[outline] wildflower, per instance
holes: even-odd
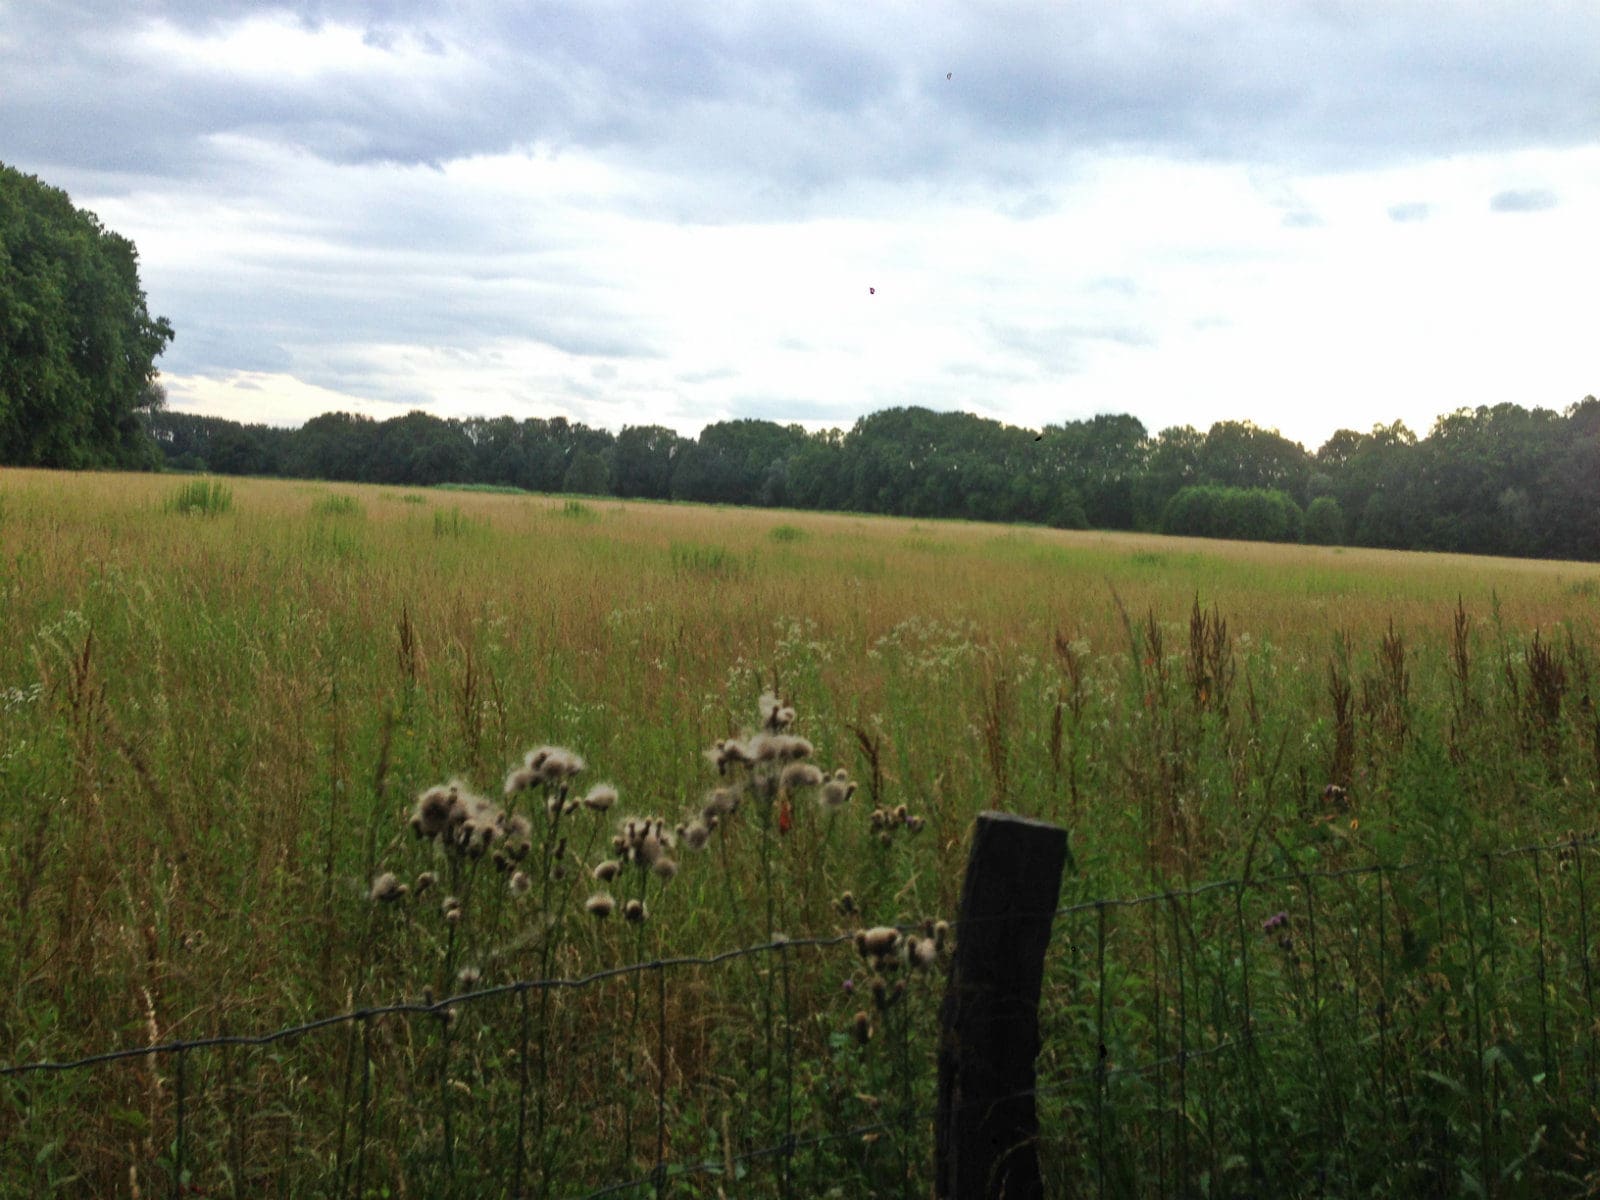
[[[791,762],[810,757],[815,751],[811,742],[801,737],[782,734],[774,734],[764,736],[756,754],[761,760],[775,759],[780,761]]]
[[[471,966],[463,966],[457,974],[457,984],[464,989],[469,989],[477,985],[481,978],[481,973],[477,967]]]
[[[400,883],[394,873],[386,872],[381,874],[373,881],[369,897],[373,901],[391,903],[399,900],[405,896],[409,890],[406,885]]]
[[[847,890],[840,895],[834,902],[834,908],[841,916],[848,916],[856,914],[857,910],[856,901],[852,892]]]
[[[586,902],[585,907],[588,912],[597,918],[606,918],[611,914],[615,906],[615,901],[611,895],[603,891],[590,896]]]
[[[893,927],[882,926],[856,932],[855,943],[858,953],[861,957],[883,960],[892,956],[898,947],[900,939],[899,931]]]
[[[415,809],[409,823],[418,838],[434,838],[443,832],[449,821],[455,798],[453,790],[449,785],[437,785],[426,790],[418,796]]]
[[[718,770],[719,774],[725,775],[730,765],[750,766],[756,761],[756,755],[752,748],[735,739],[720,740],[705,752],[706,756]]]
[[[826,781],[818,795],[818,804],[825,809],[839,808],[850,800],[857,788],[857,784],[840,778],[842,772],[836,772],[834,777]]]
[[[670,881],[677,874],[678,866],[675,860],[665,857],[659,857],[652,865],[652,870],[655,875],[665,881]]]
[[[918,833],[924,828],[925,822],[921,816],[911,815],[906,818],[905,825],[908,832],[912,834]]]
[[[512,873],[509,883],[509,889],[513,896],[520,897],[526,894],[531,888],[531,879],[524,871],[518,870]]]
[[[871,1038],[873,1032],[869,1015],[863,1010],[856,1013],[853,1020],[853,1034],[857,1043],[864,1046]]]
[[[556,783],[581,773],[586,764],[580,756],[562,747],[541,746],[529,751],[525,759],[525,768],[535,772],[540,779],[547,783]]]
[[[413,889],[415,895],[420,896],[432,888],[437,883],[437,875],[431,871],[423,871],[416,879]]]
[[[938,950],[943,951],[949,944],[950,925],[947,921],[939,920],[934,923],[933,934],[935,945]]]
[[[848,977],[842,981],[842,990],[847,994],[853,994],[855,988],[854,979]]]
[[[458,919],[461,908],[461,902],[459,898],[453,895],[446,895],[441,902],[441,913],[447,921],[453,922]]]
[[[718,788],[708,794],[702,808],[702,817],[708,820],[718,816],[731,814],[736,811],[739,805],[739,796],[733,789]]]
[[[631,899],[626,902],[623,915],[626,921],[635,924],[641,923],[649,916],[644,902],[638,899]]]
[[[608,810],[616,803],[618,796],[616,788],[608,783],[602,783],[594,786],[582,799],[583,806],[595,811],[604,812]]]
[[[505,795],[509,798],[519,792],[532,787],[540,781],[540,773],[529,767],[525,766],[511,771],[505,779],[503,790]]]
[[[761,714],[763,727],[776,732],[784,726],[780,722],[780,715],[786,708],[783,702],[771,691],[766,691],[759,697],[758,706]]]
[[[815,765],[804,762],[795,762],[785,767],[780,776],[781,787],[792,790],[804,787],[815,787],[823,783],[823,774]]]
[[[609,882],[615,879],[620,872],[622,864],[614,860],[608,860],[600,863],[593,870],[592,875],[597,881]]]
[[[1280,911],[1263,920],[1261,927],[1263,932],[1269,934],[1288,924],[1289,917],[1286,911]]]
[[[711,832],[711,826],[703,819],[697,818],[678,829],[679,835],[684,844],[693,850],[703,849],[708,843]]]
[[[911,938],[906,940],[906,954],[908,965],[914,969],[923,970],[933,966],[937,958],[937,945],[933,938]]]

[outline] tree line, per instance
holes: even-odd
[[[160,410],[147,415],[148,429],[173,469],[409,485],[470,484],[605,496],[979,520],[1472,553],[1600,560],[1600,401],[1590,396],[1561,412],[1506,403],[1441,416],[1420,439],[1402,423],[1337,432],[1313,453],[1274,431],[1241,421],[1218,422],[1203,432],[1185,424],[1151,434],[1133,415],[1104,415],[1027,430],[968,413],[899,406],[863,417],[848,430],[807,431],[797,425],[750,418],[712,423],[691,439],[659,425],[629,426],[617,434],[561,418],[440,418],[417,410],[385,421],[331,412],[292,430]]]

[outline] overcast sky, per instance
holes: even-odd
[[[178,331],[160,365],[173,409],[288,425],[324,411],[567,417],[610,428],[657,422],[691,435],[711,420],[750,416],[845,428],[866,412],[903,403],[972,411],[1024,426],[1130,411],[1150,428],[1248,418],[1316,448],[1334,429],[1402,419],[1423,434],[1441,411],[1504,401],[1559,409],[1600,389],[1600,3],[1325,2],[776,3],[678,2],[246,4],[0,0],[0,160],[42,177],[137,243],[150,306]]]

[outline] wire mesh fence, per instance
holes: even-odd
[[[849,934],[777,941],[718,954],[632,963],[573,977],[514,981],[453,996],[366,1007],[262,1034],[228,1034],[2,1067],[5,1177],[34,1195],[46,1149],[71,1168],[54,1179],[59,1194],[419,1196],[927,1196],[931,1182],[941,972],[868,972]],[[1594,945],[1595,841],[1577,839],[1449,859],[1270,872],[1126,898],[1073,900],[1056,910],[1040,1013],[1043,1044],[1036,1092],[1047,1181],[1062,1193],[1131,1196],[1572,1192],[1600,1182],[1596,1137],[1600,1049]]]

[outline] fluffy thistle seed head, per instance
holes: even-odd
[[[921,816],[911,815],[906,818],[905,825],[909,833],[916,834],[920,832],[925,826],[925,820]]]
[[[718,816],[730,814],[737,810],[740,798],[735,790],[727,788],[717,788],[708,794],[702,808],[702,816],[708,820]]]
[[[457,983],[461,988],[469,989],[477,985],[481,979],[481,972],[476,966],[463,966],[457,974]]]
[[[622,864],[614,860],[608,860],[600,863],[593,870],[592,875],[597,881],[609,882],[615,879],[621,871]]]
[[[512,873],[509,883],[509,889],[513,896],[520,897],[526,894],[531,888],[531,879],[523,870],[517,870]]]
[[[792,791],[799,788],[820,786],[823,782],[823,773],[811,763],[795,762],[785,767],[780,777],[780,782],[783,787]]]
[[[870,1018],[868,1013],[863,1010],[856,1012],[853,1021],[853,1036],[858,1044],[864,1046],[870,1041],[873,1032]]]
[[[603,919],[610,916],[615,907],[615,901],[609,893],[602,891],[590,896],[586,902],[585,907],[590,914],[599,919]]]
[[[624,907],[624,919],[630,923],[638,924],[647,919],[648,914],[644,902],[635,898],[627,901]]]
[[[915,970],[925,970],[932,967],[937,959],[937,946],[933,938],[909,938],[906,943],[906,953],[908,965]]]
[[[540,781],[540,775],[535,769],[524,766],[511,771],[507,776],[504,783],[504,793],[508,798],[522,791],[532,787]]]
[[[406,885],[400,883],[396,876],[390,872],[385,872],[374,878],[369,895],[369,899],[376,902],[394,903],[404,897],[409,890]]]
[[[414,887],[414,894],[420,896],[432,888],[437,883],[437,875],[431,871],[424,871],[417,877]]]
[[[901,936],[898,930],[890,926],[880,926],[860,931],[856,934],[855,943],[858,952],[862,957],[883,960],[893,956],[899,945]]]
[[[418,837],[434,838],[438,836],[449,823],[455,800],[454,789],[449,785],[436,785],[425,790],[417,796],[416,805],[409,823]]]
[[[674,878],[678,870],[678,865],[675,860],[664,856],[656,859],[652,866],[652,871],[656,876],[664,881],[669,881]]]
[[[608,783],[596,784],[583,798],[582,803],[586,808],[594,811],[603,812],[607,811],[618,801],[618,793],[616,788]]]
[[[950,927],[949,923],[944,920],[934,922],[933,931],[933,937],[937,949],[942,951],[949,945]]]
[[[704,819],[696,818],[680,828],[680,836],[685,845],[692,850],[701,850],[708,844],[711,832],[711,827]]]
[[[857,785],[852,782],[842,782],[836,776],[826,781],[818,795],[818,804],[825,809],[833,809],[841,807],[849,801],[855,792]]]

